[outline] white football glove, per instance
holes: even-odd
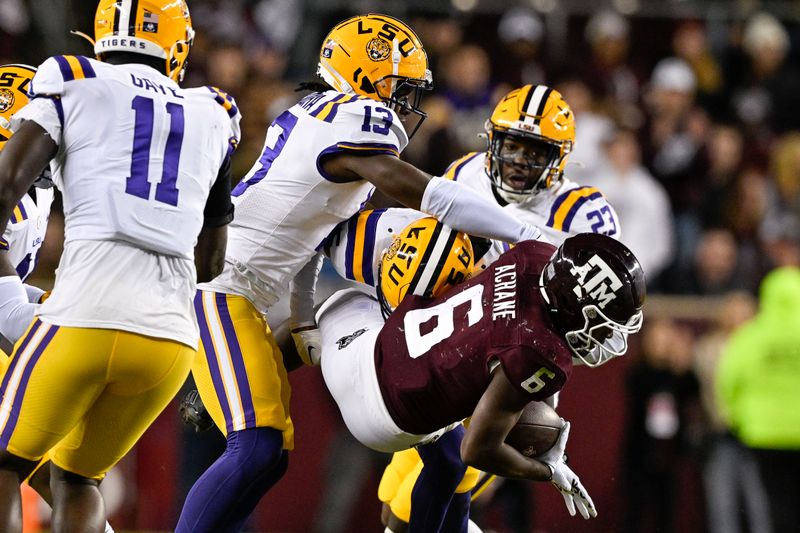
[[[321,359],[321,345],[320,332],[317,327],[310,328],[297,330],[297,329],[291,331],[291,335],[295,344],[298,354],[305,365],[314,366],[319,366]]]
[[[564,460],[565,456],[564,452],[569,434],[570,426],[569,422],[564,422],[560,435],[552,448],[537,458],[541,462],[546,464],[552,471],[551,482],[561,492],[570,515],[575,517],[576,507],[584,519],[594,518],[598,515],[592,500],[579,478],[567,465]]]

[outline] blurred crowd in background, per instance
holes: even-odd
[[[709,492],[704,506],[708,531],[734,532],[741,517],[750,532],[770,532],[765,493],[752,458],[734,437],[716,399],[716,368],[731,332],[755,315],[758,287],[766,274],[777,267],[800,265],[800,2],[737,1],[705,2],[685,0],[549,1],[433,0],[400,3],[374,0],[188,0],[197,33],[184,86],[216,85],[235,97],[242,113],[243,139],[234,161],[234,177],[242,177],[259,155],[268,123],[298,98],[297,83],[313,80],[321,39],[334,23],[354,14],[369,11],[387,12],[404,20],[417,31],[429,55],[435,88],[423,101],[428,118],[403,156],[432,175],[441,174],[450,162],[467,152],[485,150],[484,123],[502,94],[522,84],[547,83],[560,91],[575,113],[577,141],[565,173],[575,182],[600,188],[619,214],[623,240],[642,261],[651,294],[718,297],[708,314],[646,312],[646,327],[624,365],[627,415],[621,478],[632,501],[617,526],[631,531],[675,531],[679,462],[692,461]],[[92,54],[90,45],[68,32],[73,28],[91,34],[94,0],[0,0],[0,61],[37,64],[53,53]],[[53,237],[44,252],[39,278],[51,276],[58,257],[59,220],[54,216]],[[512,531],[531,531],[523,515],[521,524],[497,526]]]

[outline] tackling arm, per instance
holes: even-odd
[[[512,243],[532,239],[539,239],[542,235],[538,228],[520,221],[495,203],[485,199],[473,191],[449,180],[433,177],[392,155],[357,155],[341,153],[328,158],[324,163],[325,171],[330,174],[352,179],[363,179],[372,183],[382,192],[408,207],[422,211],[435,217],[455,230]]]

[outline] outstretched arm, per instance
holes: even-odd
[[[520,221],[492,201],[486,199],[470,189],[455,182],[437,177],[433,177],[392,155],[369,155],[335,154],[323,163],[326,173],[346,178],[367,180],[376,186],[378,190],[408,207],[422,211],[433,216],[457,231],[512,243],[516,243],[522,240],[539,239],[542,235],[538,228]]]

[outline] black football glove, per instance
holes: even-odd
[[[205,407],[197,390],[190,390],[181,401],[179,409],[181,418],[184,424],[194,426],[196,432],[201,432],[209,430],[214,426],[214,422]]]

